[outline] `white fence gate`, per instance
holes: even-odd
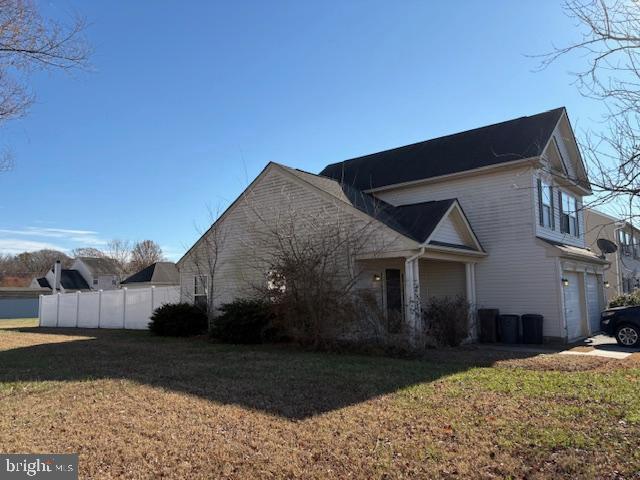
[[[81,292],[41,296],[39,310],[39,325],[45,327],[111,328],[116,329],[147,329],[151,314],[157,308],[166,303],[177,303],[180,299],[180,286],[156,287],[134,289],[121,288],[123,289],[92,292]]]

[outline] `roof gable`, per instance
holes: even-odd
[[[179,284],[179,273],[176,265],[172,262],[157,262],[133,274],[120,283],[123,284],[138,283],[147,282],[164,283]]]
[[[341,184],[335,180],[284,166],[278,165],[284,170],[296,176],[317,188],[339,199],[380,222],[399,233],[421,244],[426,243],[437,229],[446,229],[442,224],[443,220],[447,218],[451,222],[456,222],[454,228],[460,237],[460,241],[446,242],[448,246],[457,247],[461,246],[480,251],[483,251],[456,199],[448,199],[436,201],[431,201],[401,206],[394,206],[375,197],[371,194],[361,191],[347,184]]]
[[[442,220],[434,230],[429,239],[429,243],[437,245],[444,245],[459,246],[477,249],[476,240],[473,233],[468,227],[462,216],[463,215],[459,209],[452,209]]]
[[[114,275],[118,274],[118,265],[116,261],[110,258],[102,257],[79,257],[75,260],[82,262],[90,272],[94,275]]]
[[[326,166],[320,174],[351,185],[360,190],[367,190],[431,178],[524,159],[540,156],[559,120],[565,111],[563,107],[531,116],[522,117],[504,122],[364,156]]]
[[[567,179],[570,183],[590,192],[591,188],[586,169],[576,140],[566,112],[561,117],[558,122],[552,133],[548,143],[543,151],[542,156],[548,170],[555,175]]]

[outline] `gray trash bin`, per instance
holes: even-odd
[[[514,344],[518,343],[519,325],[519,321],[520,317],[517,315],[510,315],[499,315],[500,338],[501,342],[509,344]]]

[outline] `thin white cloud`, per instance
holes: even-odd
[[[82,244],[79,246],[94,246],[105,245],[107,241],[98,237],[98,232],[89,230],[70,229],[62,228],[55,228],[33,227],[30,226],[23,229],[0,229],[0,236],[9,235],[16,235],[34,237],[64,239],[75,243]]]
[[[13,229],[0,229],[0,253],[16,254],[25,251],[32,251],[47,248],[51,248],[63,251],[68,251],[74,248],[85,247],[98,247],[106,245],[107,241],[99,237],[98,232],[90,230],[67,228],[57,228],[26,226],[28,227]]]
[[[45,249],[52,249],[66,252],[67,249],[59,245],[46,242],[42,242],[24,239],[8,238],[0,238],[0,253],[15,255],[20,253],[40,250]]]

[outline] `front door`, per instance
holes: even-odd
[[[385,269],[386,304],[388,331],[391,333],[398,333],[400,330],[402,322],[402,277],[400,269]]]

